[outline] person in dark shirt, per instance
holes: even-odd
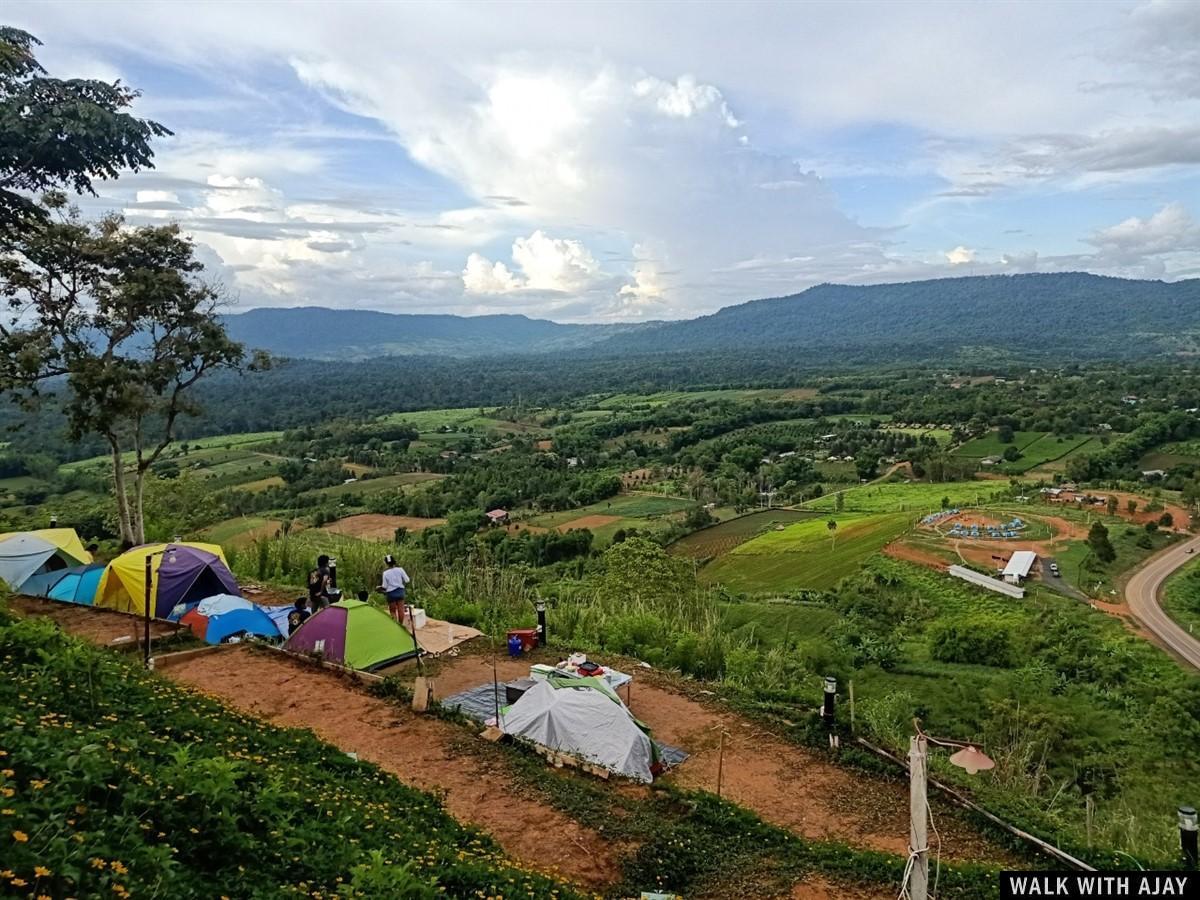
[[[308,599],[305,597],[300,597],[295,602],[294,609],[290,611],[287,618],[289,634],[293,633],[310,617],[311,613],[308,608]]]
[[[309,573],[307,586],[310,605],[314,611],[329,606],[332,601],[331,586],[331,574],[329,564],[330,560],[327,555],[321,554],[317,560],[317,567]]]

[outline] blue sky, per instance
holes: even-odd
[[[177,220],[194,235],[207,269],[239,307],[319,305],[411,312],[518,312],[567,322],[689,317],[747,299],[793,293],[820,282],[878,282],[977,274],[1080,270],[1132,277],[1176,279],[1200,276],[1200,4],[1184,2],[1074,3],[328,3],[8,3],[6,19],[42,39],[41,59],[53,75],[120,79],[144,91],[137,110],[176,132],[157,146],[156,169],[105,183],[88,210],[123,209],[132,222]]]

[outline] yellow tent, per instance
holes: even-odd
[[[88,553],[76,531],[72,528],[50,528],[21,532],[12,532],[0,534],[0,541],[22,534],[28,534],[36,536],[59,548],[65,555],[80,564],[90,564],[93,560],[92,555]]]
[[[151,616],[167,618],[178,604],[192,603],[217,594],[241,595],[220,546],[198,543],[148,544],[133,548],[112,561],[105,570],[97,589],[95,605],[143,615],[146,611],[146,560],[150,559],[150,580]]]

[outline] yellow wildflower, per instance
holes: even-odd
[[[13,840],[19,843],[24,843],[28,841],[28,835],[22,831],[18,830],[12,832],[12,836]]]
[[[43,866],[39,865],[35,867],[35,874],[39,877],[47,877],[53,874],[51,870]]]

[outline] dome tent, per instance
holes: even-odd
[[[220,644],[233,635],[244,633],[266,638],[280,639],[283,635],[270,616],[254,603],[241,597],[225,594],[221,594],[201,600],[179,618],[180,623],[188,626],[197,637],[211,644]]]
[[[342,600],[318,611],[293,632],[284,645],[284,649],[301,654],[320,653],[327,660],[355,669],[369,671],[414,657],[420,652],[412,635],[386,613],[369,603],[357,600]]]
[[[28,579],[22,587],[22,592],[28,595],[84,605],[92,605],[105,567],[100,563],[54,570],[37,574]]]
[[[227,565],[221,548],[216,545],[195,543],[148,544],[134,548],[113,560],[106,569],[97,590],[95,605],[143,615],[146,611],[146,558],[151,557],[150,616],[167,619],[177,605],[193,602],[219,594],[240,595],[241,591]]]
[[[504,732],[547,748],[571,754],[618,774],[646,783],[652,782],[658,761],[658,749],[643,725],[637,721],[619,697],[600,679],[550,675],[544,680],[538,681],[513,704],[501,712],[500,726]]]
[[[92,558],[73,529],[56,529],[0,534],[0,581],[5,582],[13,591],[24,592],[26,583],[35,576],[91,562]],[[40,588],[40,584],[36,583],[31,587]]]

